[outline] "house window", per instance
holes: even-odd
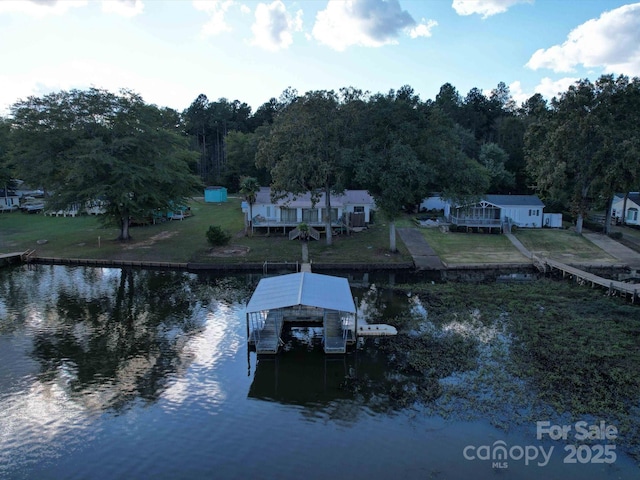
[[[284,222],[288,222],[293,223],[297,222],[297,210],[292,208],[281,208],[281,220]]]
[[[271,206],[267,206],[266,209],[266,216],[267,218],[271,218]]]
[[[354,206],[354,210],[353,208],[354,213],[364,213],[365,211],[365,210],[364,206]]]
[[[318,221],[318,210],[316,209],[303,209],[302,214],[302,221],[306,223],[317,223]]]
[[[336,208],[331,208],[331,216],[330,218],[332,223],[337,222],[338,216],[338,209]],[[324,219],[325,214],[326,210],[325,208],[322,208],[322,218]]]
[[[637,221],[638,219],[638,209],[634,208],[631,208],[627,210],[627,221]]]
[[[529,209],[529,216],[536,216],[536,217],[540,215],[540,213],[539,209]]]

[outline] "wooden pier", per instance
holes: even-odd
[[[608,290],[609,295],[617,294],[622,297],[627,298],[630,296],[632,304],[640,301],[640,285],[608,279],[579,269],[551,259],[534,257],[534,263],[539,269],[544,272],[556,270],[562,272],[562,278],[572,278],[576,283],[589,285],[593,288],[596,286],[602,287]]]

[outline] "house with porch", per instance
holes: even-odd
[[[262,230],[269,231],[282,229],[283,234],[293,230],[303,223],[314,229],[324,230],[325,200],[324,194],[321,195],[319,201],[313,206],[310,193],[294,196],[290,194],[284,198],[276,200],[271,200],[271,188],[262,186],[256,196],[256,200],[251,209],[253,230]],[[372,220],[372,213],[375,209],[375,203],[369,192],[362,190],[347,190],[340,194],[332,194],[330,199],[331,205],[330,219],[333,228],[357,230],[366,227]],[[248,218],[250,209],[247,202],[242,202],[242,210]]]
[[[640,217],[639,213],[640,209],[640,192],[628,192],[625,206],[625,194],[619,193],[614,196],[611,209],[611,216],[615,219],[616,223],[621,223],[623,222],[628,225],[640,225]]]
[[[477,202],[469,205],[452,205],[448,219],[450,223],[460,227],[498,229],[503,232],[509,232],[513,225],[523,228],[542,228],[544,220],[544,203],[535,195],[486,195]]]

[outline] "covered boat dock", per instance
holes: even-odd
[[[347,278],[305,272],[265,278],[260,281],[246,308],[247,335],[249,344],[259,354],[276,354],[283,343],[281,337],[285,322],[323,326],[323,341],[325,353],[345,353],[347,344],[355,341],[356,321],[356,308]]]

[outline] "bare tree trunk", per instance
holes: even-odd
[[[390,221],[389,223],[390,247],[390,251],[394,253],[397,251],[396,242],[396,234],[395,221]]]
[[[583,223],[583,215],[582,213],[578,213],[577,219],[576,222],[576,233],[580,235],[582,235]]]
[[[607,201],[606,208],[605,220],[603,232],[608,235],[611,231],[611,210],[613,201],[613,197],[609,197]]]
[[[626,223],[626,212],[628,196],[628,192],[625,192],[624,200],[623,203],[622,220],[622,225],[624,226]]]
[[[326,243],[328,246],[332,245],[332,237],[331,214],[331,208],[330,191],[330,187],[326,185],[325,190],[325,210],[324,221],[326,233]]]
[[[129,217],[128,210],[125,210],[122,214],[120,220],[120,235],[118,240],[125,241],[130,240],[129,227]]]

